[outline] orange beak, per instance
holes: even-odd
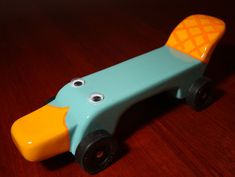
[[[69,150],[69,143],[70,145],[69,137],[69,133],[65,123],[66,114],[69,108],[61,108],[49,105],[45,105],[37,110],[15,121],[11,128],[11,132],[12,138],[18,149],[24,157],[26,159],[30,161],[38,161],[46,159]]]

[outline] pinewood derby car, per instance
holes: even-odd
[[[108,68],[81,78],[74,79],[65,85],[48,104],[21,118],[15,121],[11,129],[12,138],[16,146],[25,159],[32,161],[40,161],[70,150],[83,169],[92,174],[99,172],[111,164],[117,151],[117,143],[113,137],[120,115],[132,105],[144,99],[166,91],[172,92],[177,99],[185,99],[187,103],[197,110],[205,107],[210,100],[210,95],[212,86],[209,78],[202,76],[208,63],[211,55],[217,43],[222,36],[225,30],[225,23],[221,20],[217,18],[205,15],[191,15],[183,20],[173,31],[165,45],[161,47]]]

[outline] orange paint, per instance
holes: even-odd
[[[184,53],[188,54],[197,59],[203,62],[207,63],[209,60],[210,56],[214,49],[217,43],[222,36],[225,30],[225,23],[221,20],[217,18],[205,15],[192,15],[183,20],[173,31],[170,36],[166,44],[166,45],[176,49]]]
[[[30,161],[38,161],[43,160],[69,150],[69,143],[70,145],[69,137],[69,133],[65,123],[66,114],[69,108],[63,108],[55,107],[50,105],[46,105],[41,108],[15,121],[16,122],[12,125],[11,132],[13,140],[17,147],[24,157],[26,159]]]

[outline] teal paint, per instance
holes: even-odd
[[[66,117],[66,124],[70,133],[70,139],[71,143],[70,150],[74,155],[78,145],[84,136],[88,133],[98,129],[104,129],[111,133],[113,133],[118,122],[119,116],[129,107],[133,104],[141,100],[161,92],[169,90],[176,90],[175,95],[178,98],[185,98],[185,92],[193,81],[198,78],[203,74],[206,65],[188,55],[187,55],[167,46],[162,47],[154,50],[121,63],[82,78],[86,82],[83,86],[76,88],[72,86],[72,82],[65,85],[58,93],[55,100],[49,103],[49,104],[60,107],[68,106],[69,110]],[[100,93],[104,95],[104,99],[97,103],[91,102],[89,98],[92,93]]]

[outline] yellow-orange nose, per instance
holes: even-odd
[[[69,133],[65,123],[66,114],[68,110],[67,106],[66,108],[61,108],[49,105],[45,105],[39,109],[15,121],[11,128],[11,132],[12,138],[14,142],[18,149],[24,157],[26,159],[30,161],[38,161],[46,159],[61,153],[69,150]]]

